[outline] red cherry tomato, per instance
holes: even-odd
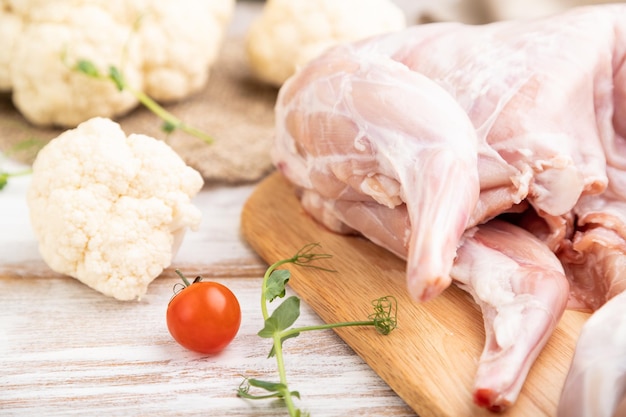
[[[208,282],[198,281],[189,285],[175,295],[168,305],[166,316],[168,329],[173,338],[182,346],[193,351],[206,354],[214,354],[220,352],[233,340],[239,330],[241,319],[241,311],[239,303],[235,295],[225,286],[216,282]]]

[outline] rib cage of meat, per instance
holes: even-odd
[[[583,7],[543,20],[502,22],[482,26],[442,23],[419,26],[334,48],[304,67],[281,88],[276,107],[276,138],[273,156],[278,169],[299,188],[303,207],[322,224],[339,233],[358,233],[407,260],[407,290],[417,302],[424,302],[440,294],[453,280],[472,295],[482,309],[487,337],[474,384],[475,402],[497,412],[506,408],[516,400],[530,366],[552,333],[566,307],[596,311],[593,316],[610,317],[625,286],[626,217],[626,5]],[[585,352],[619,351],[625,331],[618,340],[598,340],[598,319],[589,322],[590,331],[583,331],[562,396],[559,416],[575,417],[599,402],[617,404],[626,390],[626,366],[615,382],[620,387],[601,398],[583,389],[600,373]],[[625,349],[613,360],[626,364]],[[585,406],[569,407],[574,398]],[[622,315],[620,329],[626,328],[626,316]]]

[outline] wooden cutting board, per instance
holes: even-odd
[[[470,417],[495,415],[472,404],[472,387],[478,359],[482,350],[484,334],[481,313],[468,294],[453,286],[434,300],[420,305],[410,300],[405,289],[405,262],[362,238],[337,235],[320,226],[302,210],[292,188],[280,173],[274,173],[261,182],[244,206],[241,220],[242,234],[252,247],[268,264],[293,256],[298,249],[308,243],[319,242],[324,252],[334,256],[325,263],[338,271],[333,273],[309,268],[288,267],[292,272],[291,287],[326,322],[332,322],[365,319],[370,312],[371,300],[390,293],[398,299],[398,328],[388,336],[379,335],[371,328],[343,328],[336,332],[350,346],[422,417]],[[518,401],[504,416],[555,416],[558,399],[581,327],[588,315],[568,310],[546,347],[532,368]]]

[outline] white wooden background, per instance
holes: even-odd
[[[119,302],[101,295],[73,279],[52,273],[41,259],[30,227],[25,199],[29,177],[12,180],[0,197],[0,416],[192,416],[277,416],[286,414],[279,401],[251,401],[237,398],[236,390],[244,375],[277,381],[275,361],[267,358],[270,343],[255,334],[263,326],[259,303],[260,280],[266,266],[239,236],[239,217],[242,205],[256,184],[232,187],[207,186],[195,200],[204,215],[201,230],[188,234],[173,265],[151,284],[147,295],[139,302]],[[303,399],[297,403],[314,416],[415,416],[414,412],[332,331],[305,334],[285,343],[287,368],[291,388],[301,392]],[[178,267],[190,276],[201,274],[226,285],[237,295],[242,307],[242,323],[238,336],[226,350],[217,356],[203,356],[186,351],[171,339],[165,324],[166,307],[178,278],[172,271]],[[240,2],[231,32],[240,33],[259,10],[260,2]],[[307,305],[303,305],[299,324],[314,324],[322,322]],[[11,168],[7,161],[0,160],[3,168]]]
[[[55,415],[142,416],[193,415],[216,416],[276,416],[285,414],[276,401],[253,402],[235,397],[236,390],[244,375],[273,380],[277,379],[274,359],[266,359],[270,344],[255,334],[263,325],[259,303],[260,279],[266,266],[239,237],[238,223],[241,206],[255,185],[232,187],[206,187],[195,200],[205,214],[201,230],[188,235],[173,266],[151,284],[147,295],[139,302],[119,302],[101,295],[73,279],[51,273],[39,257],[29,224],[24,200],[29,178],[13,181],[0,195],[0,331],[0,416],[50,416]],[[292,387],[302,393],[301,406],[316,416],[411,416],[415,415],[364,362],[331,331],[307,333],[285,343],[287,368]],[[226,285],[237,295],[242,307],[242,324],[238,336],[222,354],[207,357],[186,351],[171,339],[165,324],[166,307],[178,278],[172,271],[178,267],[191,276],[199,274]],[[308,306],[303,305],[300,324],[322,323]]]

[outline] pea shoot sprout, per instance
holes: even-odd
[[[269,315],[268,304],[276,299],[286,297],[286,286],[291,276],[288,270],[278,268],[285,264],[293,264],[298,266],[315,268],[334,272],[334,270],[314,265],[315,261],[331,258],[331,255],[313,252],[320,244],[313,243],[304,246],[293,257],[281,260],[271,265],[266,271],[263,278],[261,296],[261,309],[265,327],[257,333],[260,337],[273,339],[273,344],[268,356],[276,358],[279,377],[279,382],[272,382],[251,378],[245,378],[238,388],[237,395],[242,398],[251,399],[262,399],[279,398],[283,400],[288,411],[290,417],[300,417],[310,415],[296,407],[294,398],[300,399],[300,392],[290,390],[288,385],[284,359],[283,342],[288,339],[297,337],[303,332],[353,326],[373,326],[381,335],[386,335],[396,328],[397,304],[396,299],[392,296],[385,296],[372,301],[374,312],[368,316],[368,320],[336,323],[298,327],[292,327],[300,315],[300,299],[296,296],[289,296]],[[251,387],[262,389],[264,394],[250,394]]]
[[[128,84],[119,68],[115,66],[109,66],[108,72],[102,73],[91,60],[81,59],[73,66],[74,70],[93,78],[113,81],[119,91],[128,91],[143,105],[163,121],[162,130],[169,134],[176,130],[180,130],[202,140],[208,144],[213,143],[213,139],[203,131],[187,124],[164,108],[149,96],[142,91],[134,88]]]
[[[6,186],[7,185],[10,178],[14,178],[16,177],[30,175],[33,171],[30,169],[20,171],[16,172],[10,172],[0,171],[0,190],[3,190]]]
[[[44,142],[38,139],[30,138],[19,142],[4,152],[4,157],[10,157],[18,152],[31,151],[35,154],[43,147]],[[0,191],[5,188],[11,178],[24,176],[32,174],[32,168],[27,168],[12,172],[5,171],[0,165]]]

